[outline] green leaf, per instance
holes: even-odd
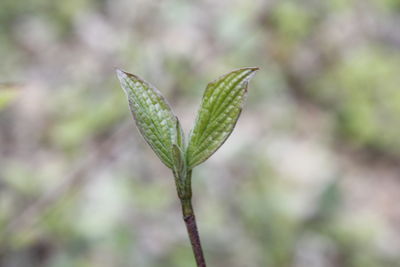
[[[128,97],[129,105],[137,126],[143,137],[166,166],[172,169],[174,164],[173,143],[181,146],[183,142],[182,131],[177,118],[173,113],[168,103],[157,89],[147,82],[135,75],[118,70],[116,71],[122,87],[125,91]]]
[[[182,150],[175,144],[172,145],[173,166],[173,171],[175,176],[181,179],[185,178],[186,170],[186,164],[184,154]]]
[[[232,132],[241,112],[243,104],[247,94],[247,86],[249,81],[259,68],[243,68],[231,72],[223,76],[208,84],[204,94],[201,106],[198,112],[194,128],[191,133],[189,144],[187,150],[187,154],[188,170],[203,162],[211,156],[226,140]]]
[[[183,150],[184,150],[185,142],[184,134],[181,126],[179,121],[177,117],[176,118],[176,134],[177,132],[175,144],[177,144],[177,146]]]

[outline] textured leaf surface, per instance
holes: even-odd
[[[250,79],[258,68],[243,68],[231,72],[215,80],[208,85],[204,94],[201,106],[198,112],[196,122],[191,134],[187,151],[188,167],[190,169],[201,163],[211,156],[225,141],[229,136],[233,130],[241,111],[247,92],[247,86]]]
[[[172,145],[176,143],[180,146],[182,142],[182,130],[176,117],[173,113],[169,105],[158,90],[152,85],[135,75],[118,70],[117,73],[122,87],[125,91],[127,95],[131,111],[135,119],[136,124],[143,137],[166,166],[173,169],[173,162],[174,162]]]

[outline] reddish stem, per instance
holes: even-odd
[[[196,221],[194,214],[189,216],[184,217],[184,219],[189,236],[191,243],[196,262],[198,267],[206,267],[205,259],[204,258],[202,249],[200,239],[197,228]]]
[[[206,267],[206,265],[202,249],[199,235],[198,231],[195,217],[190,200],[182,200],[182,204],[183,218],[185,222],[187,230],[192,247],[192,248],[196,262],[198,267]]]

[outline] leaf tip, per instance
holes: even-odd
[[[254,74],[261,68],[257,67],[248,67],[243,69],[248,70],[250,70],[249,75],[250,73],[248,81],[249,79],[250,81],[250,78],[254,76]]]
[[[257,71],[261,68],[257,67],[249,67],[247,68],[253,71]]]
[[[126,72],[125,72],[122,70],[118,68],[116,68],[115,71],[119,80],[120,80],[121,83],[126,76],[127,76]]]
[[[248,90],[248,83],[250,80],[256,73],[260,68],[258,67],[248,67],[243,69],[248,70],[250,70],[249,74],[246,80],[245,81],[245,85],[244,87],[246,94]]]
[[[118,68],[115,68],[115,70],[118,76],[123,75],[125,72],[122,70]]]
[[[120,82],[122,88],[128,95],[129,91],[129,86],[127,86],[128,82],[128,80],[142,81],[139,77],[133,74],[122,70],[118,68],[115,69],[117,76]]]
[[[242,67],[244,68],[240,68],[233,71],[233,72],[238,71],[250,71],[250,73],[254,73],[259,70],[261,69],[258,67]]]

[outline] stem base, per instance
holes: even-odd
[[[183,218],[185,222],[188,233],[192,247],[196,262],[198,267],[206,267],[206,265],[203,253],[199,236],[197,228],[196,220],[194,214],[187,216]]]

